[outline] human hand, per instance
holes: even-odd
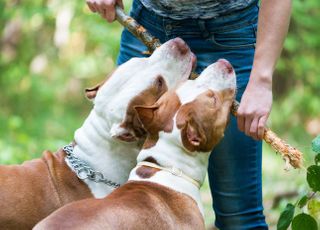
[[[96,12],[97,12],[110,23],[114,21],[116,19],[115,6],[117,5],[123,8],[123,4],[122,0],[86,0],[86,2],[91,11],[95,13]]]
[[[244,93],[241,100],[237,113],[237,118],[238,126],[239,130],[245,132],[246,135],[250,136],[256,140],[260,140],[263,138],[265,125],[270,113],[272,105],[272,90],[271,77],[263,78],[251,74],[250,80]]]

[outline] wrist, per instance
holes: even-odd
[[[272,74],[263,72],[260,72],[252,71],[250,77],[248,84],[249,87],[257,87],[262,88],[260,87],[271,90],[272,88]]]
[[[276,61],[272,58],[268,58],[264,55],[261,55],[261,52],[258,52],[258,50],[256,50],[252,69],[250,77],[250,82],[251,80],[254,82],[267,85],[272,85],[272,78],[275,67],[275,63]]]

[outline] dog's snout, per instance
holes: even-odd
[[[221,67],[222,65],[224,69],[225,68],[228,74],[234,73],[232,72],[234,71],[232,66],[229,61],[228,61],[225,59],[220,59],[219,58],[218,63],[220,63]]]
[[[172,42],[177,49],[180,53],[180,54],[184,55],[185,54],[189,51],[189,48],[187,44],[180,38],[176,38],[172,40]]]

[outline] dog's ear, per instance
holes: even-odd
[[[85,94],[87,98],[87,99],[92,100],[96,97],[98,91],[107,80],[106,78],[105,80],[93,87],[87,88],[85,90]]]
[[[179,111],[178,112],[176,120],[177,122],[177,128],[181,130],[181,137],[183,145],[190,151],[192,152],[197,150],[201,143],[205,143],[206,141],[206,137],[202,128],[197,122],[196,119],[196,115],[193,111],[192,112],[193,108],[192,102],[181,107]]]
[[[188,108],[189,106],[187,105],[183,105],[185,106],[182,106],[178,112],[176,119],[176,124],[178,129],[180,129],[184,128],[187,124],[187,123],[190,119],[189,112],[190,112]]]
[[[148,131],[148,130],[150,126],[153,123],[154,119],[156,110],[160,107],[156,104],[149,106],[135,106],[134,108],[143,127]]]
[[[92,101],[96,96],[98,91],[107,81],[112,75],[115,71],[114,69],[113,71],[110,71],[112,72],[108,74],[108,75],[103,81],[96,85],[92,87],[88,88],[85,89],[85,92],[86,98]]]

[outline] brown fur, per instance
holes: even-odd
[[[161,185],[149,182],[129,182],[113,192],[106,198],[101,200],[89,199],[73,203],[64,207],[51,215],[34,228],[37,230],[53,230],[58,229],[91,230],[104,229],[121,230],[125,229],[138,230],[144,229],[161,230],[165,229],[168,230],[192,230],[205,229],[203,218],[194,200],[188,196]]]
[[[136,173],[139,177],[144,178],[149,178],[153,176],[156,172],[160,171],[160,169],[153,168],[146,166],[143,166],[139,167],[136,171]],[[159,164],[158,163],[153,157],[148,157],[142,161],[150,162],[155,164]]]
[[[45,151],[42,158],[28,161],[20,165],[4,166],[0,166],[0,229],[30,229],[38,222],[57,209],[69,203],[74,201],[92,197],[91,193],[87,186],[77,178],[76,174],[69,169],[64,160],[65,154],[63,150],[59,150],[57,153],[53,154],[49,151]]]
[[[234,97],[235,91],[230,89],[227,89],[219,92],[216,92],[209,90],[199,95],[192,101],[181,106],[177,115],[177,126],[181,131],[181,136],[184,147],[192,152],[196,151],[205,152],[211,151],[214,147],[223,137],[225,128],[229,119],[230,108]]]
[[[159,169],[158,169],[146,166],[141,166],[136,170],[136,174],[141,178],[145,178],[144,179],[152,177],[153,175],[159,171],[161,170]]]
[[[175,114],[180,107],[181,103],[177,95],[174,91],[167,91],[153,106],[136,106],[135,108],[137,112],[139,119],[143,126],[148,132],[147,138],[144,144],[143,148],[145,149],[150,148],[155,145],[159,137],[158,134],[160,131],[171,132],[173,128],[173,118]]]
[[[126,133],[117,137],[120,139],[129,142],[134,141],[138,138],[142,138],[146,136],[145,130],[142,126],[135,109],[136,106],[146,106],[153,105],[166,91],[167,93],[168,88],[163,77],[162,76],[158,76],[152,86],[146,89],[132,99],[129,104],[126,113],[125,119],[120,126],[132,132]]]

